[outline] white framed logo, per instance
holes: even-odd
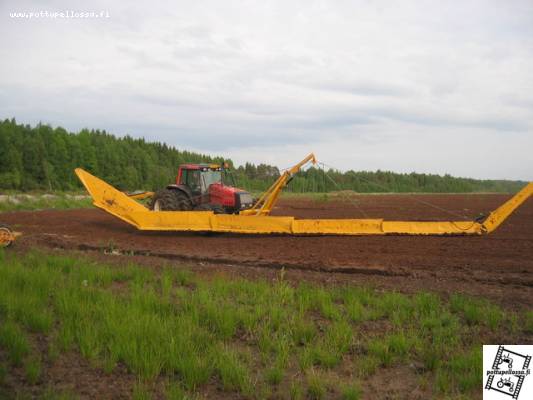
[[[483,368],[484,372],[483,383],[483,400],[507,400],[533,399],[533,377],[531,377],[530,363],[533,353],[533,345],[483,345]]]

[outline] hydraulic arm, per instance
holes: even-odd
[[[284,171],[276,181],[271,186],[267,191],[263,193],[256,203],[250,209],[242,211],[239,215],[269,215],[278,199],[280,194],[283,189],[290,181],[296,173],[300,171],[302,167],[311,162],[313,165],[317,162],[313,153],[311,153],[296,165]]]

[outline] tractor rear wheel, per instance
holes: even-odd
[[[193,208],[190,200],[186,194],[179,190],[163,189],[155,193],[150,204],[150,209],[154,211],[189,211]]]

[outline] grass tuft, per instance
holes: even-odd
[[[292,400],[299,400],[303,399],[304,395],[304,392],[300,384],[294,382],[290,385],[289,390],[289,398]]]
[[[0,362],[0,386],[4,384],[7,376],[8,374],[8,369],[6,365],[2,362]]]
[[[29,353],[29,345],[26,337],[18,325],[10,321],[8,321],[0,325],[0,346],[7,350],[10,362],[17,366],[22,365],[23,358]]]
[[[345,386],[342,390],[341,395],[341,399],[344,400],[359,400],[361,397],[361,390],[359,386],[355,384]]]
[[[529,334],[533,334],[533,311],[527,311],[525,314],[524,320],[525,320],[524,328],[524,332]]]
[[[189,395],[178,383],[174,382],[169,382],[166,387],[165,394],[165,398],[168,400],[191,400],[191,397]]]
[[[308,384],[307,392],[307,397],[311,400],[321,400],[326,397],[327,389],[327,383],[324,378],[315,372],[311,372],[307,377],[307,386]]]
[[[252,389],[251,380],[249,376],[249,370],[235,351],[226,347],[216,351],[214,362],[216,366],[216,371],[220,378],[224,390],[229,391],[237,391],[243,394],[250,394]]]
[[[27,381],[32,385],[36,384],[39,380],[42,370],[41,360],[37,357],[30,357],[25,364],[25,373]]]
[[[141,382],[137,382],[134,387],[133,389],[132,398],[134,400],[151,400],[152,398],[151,392],[145,384]]]
[[[279,366],[274,366],[272,367],[266,371],[266,380],[269,384],[273,385],[277,385],[282,381],[284,372],[282,368]]]

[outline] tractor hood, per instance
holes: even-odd
[[[242,189],[224,185],[220,183],[215,183],[210,185],[209,190],[210,199],[211,203],[220,204],[225,207],[233,208],[236,210],[242,210],[250,208],[253,204],[253,199],[250,193]]]

